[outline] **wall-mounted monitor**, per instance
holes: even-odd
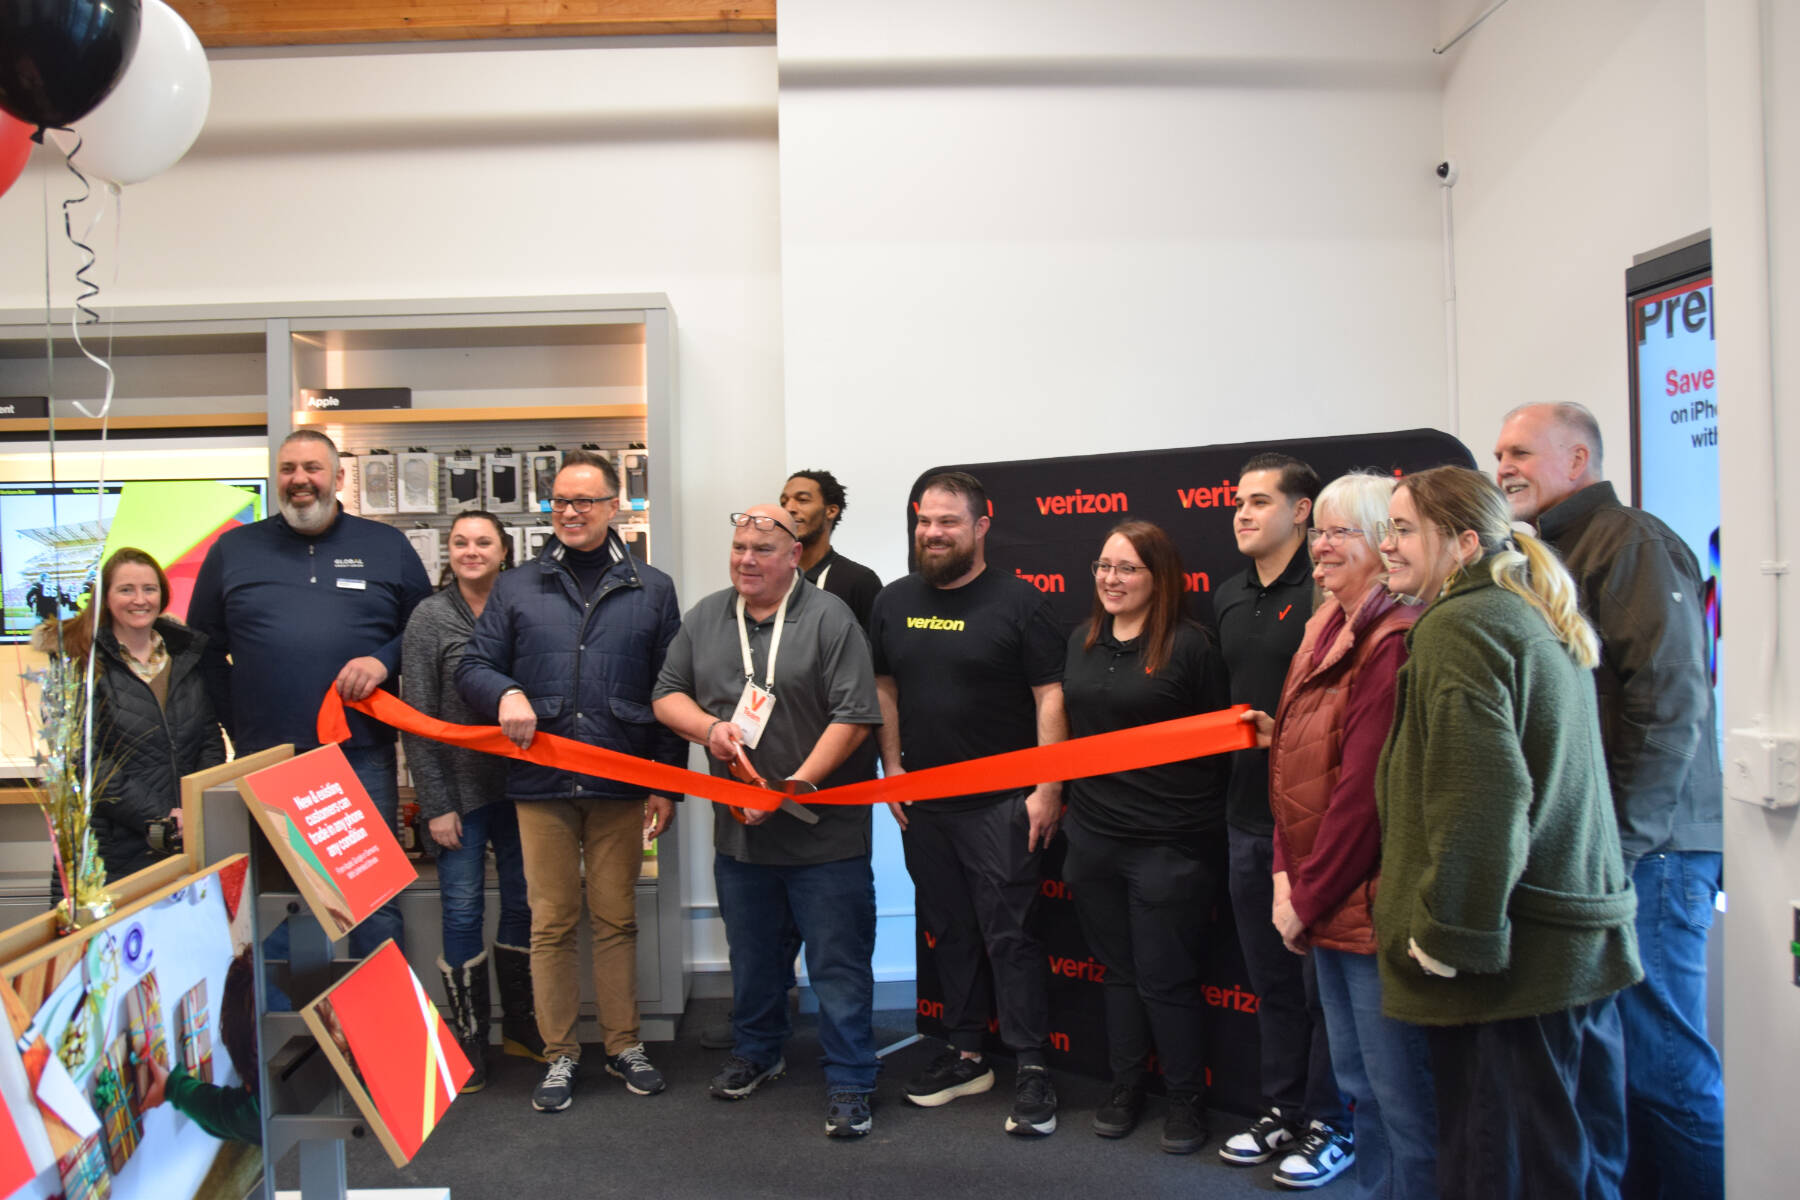
[[[95,573],[127,489],[141,489],[148,501],[133,517],[134,526],[143,533],[132,540],[159,559],[171,581],[171,611],[183,616],[203,551],[223,528],[259,519],[265,510],[267,479],[239,477],[215,480],[175,479],[116,481],[100,486],[92,481],[33,481],[0,483],[0,642],[23,642],[43,620],[74,616]],[[243,493],[241,504],[217,489],[220,484]]]

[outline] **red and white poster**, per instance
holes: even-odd
[[[416,871],[337,745],[328,745],[237,780],[237,787],[330,939],[338,941],[418,877]]]
[[[397,946],[390,940],[320,997],[303,1008],[303,1016],[397,1168],[406,1166],[431,1134],[471,1074],[471,1066]]]

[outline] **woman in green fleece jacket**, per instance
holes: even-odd
[[[1614,993],[1641,978],[1634,933],[1635,897],[1623,863],[1602,754],[1591,670],[1599,657],[1595,633],[1578,611],[1573,583],[1553,552],[1528,534],[1513,531],[1504,497],[1490,480],[1471,469],[1444,467],[1408,476],[1396,487],[1381,540],[1391,588],[1428,604],[1408,637],[1411,655],[1398,677],[1394,723],[1376,774],[1377,805],[1382,827],[1382,883],[1374,913],[1385,1014],[1428,1028],[1439,1118],[1439,1186],[1443,1197],[1616,1197],[1625,1152],[1623,1056]]]

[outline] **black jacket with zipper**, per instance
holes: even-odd
[[[96,800],[90,822],[110,881],[138,870],[165,856],[152,850],[147,840],[147,824],[180,807],[180,777],[225,761],[223,738],[199,667],[205,637],[165,615],[154,623],[169,654],[167,700],[160,706],[150,686],[133,672],[110,625],[97,631],[94,694]]]
[[[1540,534],[1559,552],[1578,586],[1581,610],[1595,626],[1602,643],[1601,662],[1595,673],[1602,736],[1621,843],[1629,870],[1646,853],[1722,850],[1722,771],[1717,735],[1716,703],[1708,668],[1703,583],[1695,555],[1674,531],[1650,513],[1621,504],[1611,484],[1601,481],[1575,493],[1539,515]]]

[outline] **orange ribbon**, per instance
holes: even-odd
[[[1240,719],[1248,705],[825,789],[806,796],[804,803],[849,805],[918,801],[1032,787],[1042,783],[1107,774],[1250,748],[1254,745],[1254,730]],[[540,732],[527,749],[520,749],[495,726],[461,726],[424,715],[389,692],[378,690],[365,699],[347,705],[399,730],[453,745],[567,771],[637,785],[657,794],[692,795],[735,807],[772,811],[780,805],[783,795],[727,778],[717,777]],[[316,723],[320,743],[338,743],[350,737],[342,698],[334,688],[327,692]]]

